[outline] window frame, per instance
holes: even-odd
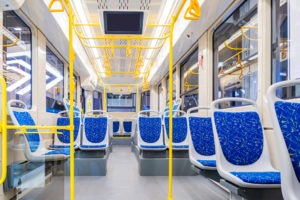
[[[122,94],[116,94],[112,93],[108,93],[104,96],[106,96],[106,103],[107,101],[106,108],[107,112],[129,112],[127,113],[137,112],[137,95],[136,93],[124,94],[125,95],[132,95],[132,97],[134,104],[132,107],[126,106],[127,107],[123,106],[122,107],[114,106],[116,107],[110,106],[108,104],[108,98],[109,94],[116,95],[124,95]],[[121,108],[126,109],[131,109],[134,111],[120,111],[120,109],[123,109]],[[114,108],[119,110],[116,111],[113,111],[109,109],[114,109]]]

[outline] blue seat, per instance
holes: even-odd
[[[67,159],[68,158],[70,154],[69,149],[51,150],[47,149],[43,140],[43,137],[39,134],[37,129],[28,129],[25,131],[30,132],[34,132],[31,134],[24,134],[24,136],[26,143],[25,155],[28,160],[34,162],[54,161]],[[10,116],[15,126],[16,125],[21,125],[34,126],[36,125],[25,103],[21,101],[17,100],[10,100],[8,103],[8,107]],[[21,105],[21,109],[20,107],[14,107],[15,104]]]
[[[112,123],[113,135],[115,136],[116,134],[116,136],[121,134],[120,126],[121,128],[120,123],[120,121],[118,120],[113,120]]]
[[[123,122],[123,133],[124,135],[128,135],[131,136],[133,132],[133,121],[131,120],[126,120],[124,121]]]
[[[144,150],[164,150],[167,148],[165,144],[164,143],[162,131],[162,124],[161,117],[159,113],[155,111],[141,111],[138,116],[138,120],[137,121],[138,125],[137,136],[138,134],[137,144],[139,149]],[[145,113],[149,113],[147,112],[154,113],[154,114],[149,116],[145,115]]]
[[[54,140],[53,144],[50,145],[49,148],[54,149],[65,148],[69,148],[70,144],[70,131],[68,130],[58,130],[58,132],[62,132],[62,134],[55,134],[54,136]],[[74,148],[76,149],[78,148],[80,144],[80,140],[81,120],[81,114],[76,111],[74,111]],[[68,116],[63,116],[69,113],[69,111],[63,111],[58,113],[59,117],[58,116],[56,125],[59,126],[67,126],[70,124],[70,120]]]
[[[300,103],[298,98],[286,100],[281,99],[277,97],[277,90],[280,89],[300,85],[300,80],[293,80],[289,81],[284,81],[273,85],[269,88],[267,96],[268,98],[268,104],[270,109],[273,122],[277,145],[276,148],[278,149],[277,153],[280,160],[280,164],[282,184],[282,191],[284,199],[295,200],[299,199],[300,195]]]
[[[107,113],[101,110],[94,110],[85,114],[83,126],[83,133],[82,140],[81,144],[79,148],[82,150],[103,150],[108,148],[109,146],[109,139],[108,126],[109,122],[108,121],[108,117]],[[99,114],[94,114],[97,113]]]
[[[183,116],[181,116],[173,117],[173,137],[172,146],[174,150],[187,150],[189,149],[188,136],[188,124],[186,114],[184,111],[174,111],[174,112],[183,114]],[[169,148],[169,117],[165,117],[164,120],[164,126],[166,135],[165,139],[165,143]]]
[[[199,113],[199,112],[193,114],[192,112],[197,111],[209,111],[211,107],[196,107],[188,110],[188,114],[189,139],[189,157],[192,164],[197,167],[204,170],[216,170],[216,163],[215,146],[214,142],[212,124],[211,117],[206,117],[208,116]]]
[[[267,141],[265,137],[260,118],[257,111],[255,102],[247,99],[237,98],[225,98],[214,101],[211,106],[212,114],[212,120],[214,137],[216,152],[216,162],[218,173],[226,180],[238,186],[245,188],[276,188],[280,187],[280,173],[272,167]],[[220,105],[229,103],[230,102],[235,102],[246,103],[248,107],[245,107],[239,112],[221,108]]]

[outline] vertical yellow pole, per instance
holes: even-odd
[[[137,113],[140,112],[140,98],[139,95],[140,97],[139,92],[139,88],[140,87],[136,86],[136,111]]]
[[[106,91],[106,87],[107,86],[103,85],[104,90],[103,93],[103,110],[107,112],[107,101],[106,94],[107,96]]]
[[[73,68],[75,56],[73,46],[73,25],[74,17],[73,13],[72,8],[69,1],[65,0],[68,9],[69,25],[69,74],[70,78],[69,82],[70,86],[70,121],[70,171],[70,200],[74,200],[75,198],[75,181],[74,174],[75,176],[74,169],[74,133],[74,99],[73,101],[75,83],[74,82],[72,77],[74,72]]]
[[[2,90],[2,121],[1,125],[2,133],[2,168],[1,175],[0,184],[1,186],[4,182],[6,178],[7,174],[7,126],[7,101],[6,84],[5,79],[1,76],[0,78]]]
[[[173,200],[173,186],[172,182],[173,166],[173,148],[172,144],[173,140],[173,102],[172,103],[173,97],[173,33],[175,20],[174,16],[172,16],[171,21],[170,31],[169,38],[169,146],[169,168],[168,181],[169,185],[168,192],[168,200]]]

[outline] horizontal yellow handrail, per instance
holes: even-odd
[[[41,129],[45,130],[50,129],[56,129],[69,130],[70,128],[70,126],[37,126],[27,125],[29,126],[25,125],[8,125],[5,127],[9,130],[20,129]]]
[[[18,43],[19,39],[20,38],[15,38],[17,39],[13,42],[9,44],[4,44],[3,47],[10,47],[14,46]]]
[[[22,131],[18,131],[14,133],[17,134],[64,134],[61,132],[34,132]]]
[[[2,138],[2,166],[1,175],[0,184],[1,186],[4,182],[6,178],[7,174],[7,101],[6,84],[5,80],[1,75],[0,77],[2,97],[2,120],[1,124]]]
[[[224,43],[225,47],[229,49],[230,50],[236,51],[245,50],[249,50],[249,48],[242,48],[232,47],[228,44],[227,44],[226,40]]]

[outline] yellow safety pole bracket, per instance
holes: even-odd
[[[62,0],[51,0],[51,1],[48,6],[49,11],[52,12],[64,12],[64,6]],[[59,5],[60,3],[60,8],[53,8],[53,7],[55,3],[56,1]]]
[[[201,8],[199,4],[198,0],[191,0],[190,3],[190,4],[184,15],[184,18],[187,20],[198,20],[200,18],[201,14]]]
[[[6,178],[7,174],[7,101],[6,84],[5,79],[1,76],[0,75],[0,79],[2,91],[2,119],[1,123],[2,141],[2,166],[1,175],[0,184],[1,186],[4,182]]]

